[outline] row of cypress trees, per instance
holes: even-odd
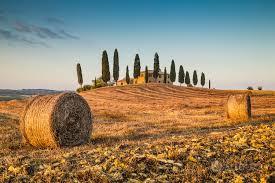
[[[108,56],[106,50],[104,50],[102,56],[102,80],[107,83],[109,80],[110,82],[110,76],[109,65]],[[113,63],[113,78],[116,84],[119,78],[119,58],[117,49],[116,48],[114,52]],[[134,62],[134,72],[133,74],[134,78],[138,78],[139,75],[140,77],[140,70],[141,68],[140,63],[140,59],[138,54],[136,54]],[[129,85],[130,81],[129,68],[127,64],[126,71],[126,81]]]
[[[111,80],[110,76],[110,73],[108,55],[106,50],[104,50],[102,54],[102,80],[106,83]],[[117,82],[119,78],[119,58],[118,51],[116,48],[114,52],[113,63],[113,78],[115,82]],[[185,73],[182,65],[180,65],[179,70],[178,77],[178,81],[180,85],[184,83],[188,85],[192,84],[191,83],[189,73],[187,70]],[[140,63],[140,59],[138,54],[135,55],[133,77],[137,79],[140,75],[140,71],[141,67]],[[156,80],[157,79],[159,74],[160,69],[159,64],[159,58],[158,53],[155,53],[154,58],[154,65],[153,76]],[[175,64],[174,60],[171,61],[170,74],[170,78],[171,82],[175,82],[176,78],[176,73]],[[77,69],[78,81],[82,88],[83,81],[81,67],[79,63],[77,65]],[[193,73],[193,84],[195,87],[198,83],[198,79],[197,72],[196,69]],[[129,68],[127,64],[126,71],[126,81],[128,84],[130,83]],[[205,75],[202,71],[201,76],[200,83],[202,87],[205,85]],[[145,82],[148,83],[149,74],[148,73],[148,68],[146,65],[145,70]],[[164,83],[167,83],[167,71],[165,66],[164,71]],[[210,87],[210,79],[209,81],[209,89]]]
[[[180,85],[184,83],[188,85],[192,84],[191,83],[189,73],[187,70],[185,74],[183,67],[180,64],[178,81],[180,84]],[[192,77],[193,83],[193,84],[195,87],[198,83],[198,78],[196,70],[193,73],[193,79]],[[205,75],[202,71],[201,76],[200,83],[203,88],[205,84]]]

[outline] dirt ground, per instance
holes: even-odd
[[[94,117],[91,143],[80,147],[57,149],[38,149],[21,143],[21,137],[18,129],[20,116],[24,107],[29,99],[0,102],[0,181],[5,182],[74,182],[196,182],[265,182],[273,178],[274,166],[272,159],[273,144],[275,125],[275,91],[253,91],[251,99],[252,105],[252,119],[248,122],[227,120],[224,106],[228,95],[232,93],[242,93],[247,91],[210,90],[199,88],[190,88],[160,84],[149,84],[147,85],[137,85],[101,88],[80,93],[88,101]]]

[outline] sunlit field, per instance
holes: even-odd
[[[274,163],[272,166],[272,151],[275,147],[271,142],[275,127],[274,123],[275,117],[275,92],[269,91],[253,91],[251,96],[252,104],[252,120],[247,122],[227,120],[224,107],[228,95],[234,93],[243,93],[247,91],[212,90],[201,88],[194,88],[156,84],[147,84],[99,88],[81,93],[90,105],[93,115],[93,129],[90,144],[73,148],[51,149],[38,149],[22,143],[19,128],[19,119],[24,107],[29,99],[6,101],[0,102],[0,182],[19,181],[39,181],[66,182],[91,180],[95,182],[195,182],[237,181],[235,182],[252,182],[267,181],[274,170]]]

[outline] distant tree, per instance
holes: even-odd
[[[116,83],[117,85],[117,81],[119,77],[119,58],[117,49],[115,49],[114,54],[113,63],[114,61],[113,66],[113,74],[114,80]]]
[[[189,73],[190,72],[186,71],[185,82],[186,85],[189,85],[190,83],[190,78]]]
[[[148,67],[146,65],[145,70],[145,83],[148,83],[149,78]]]
[[[175,64],[174,60],[171,61],[170,74],[170,79],[172,83],[175,82],[176,78],[176,75]]]
[[[155,79],[155,81],[158,77],[160,68],[159,67],[159,57],[157,53],[155,53],[154,62],[154,67],[153,76]]]
[[[180,86],[183,82],[184,84],[184,80],[185,76],[184,70],[182,66],[183,65],[180,65],[178,79],[179,84],[180,82]]]
[[[254,90],[252,86],[248,86],[247,89],[250,90]]]
[[[106,50],[103,51],[102,60],[102,80],[106,83],[110,80],[110,76],[109,65],[108,56]]]
[[[258,86],[258,90],[262,90],[264,88],[262,86]]]
[[[164,71],[164,83],[167,83],[167,71],[165,66]]]
[[[130,79],[128,66],[127,64],[126,71],[126,80],[127,84],[130,84]]]
[[[196,70],[194,70],[193,75],[193,82],[194,86],[196,86],[198,82],[198,79]]]
[[[201,76],[201,86],[204,87],[205,83],[205,75],[202,71]]]
[[[211,81],[209,79],[209,89],[211,89]]]
[[[78,82],[81,88],[82,88],[83,82],[82,71],[80,63],[77,63],[77,72]]]
[[[95,76],[94,84],[94,88],[97,88],[97,80]]]
[[[134,78],[138,78],[140,75],[140,70],[141,68],[140,63],[140,59],[138,54],[136,54],[134,64],[134,73],[133,74]]]

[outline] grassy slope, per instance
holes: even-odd
[[[271,143],[271,138],[274,134],[275,98],[274,92],[255,91],[252,98],[253,118],[251,122],[242,122],[230,121],[225,118],[223,105],[229,93],[242,91],[230,91],[199,89],[172,86],[156,85],[143,86],[139,85],[133,86],[102,88],[96,90],[85,92],[81,94],[89,103],[94,115],[94,124],[92,140],[90,144],[79,147],[50,150],[36,149],[21,144],[18,129],[18,120],[13,116],[19,116],[26,102],[20,101],[0,102],[0,181],[20,181],[24,180],[31,181],[41,180],[50,181],[74,180],[114,181],[122,182],[129,181],[157,181],[161,182],[170,181],[207,181],[214,182],[219,180],[254,181],[264,180],[273,172],[271,152],[274,147]]]

